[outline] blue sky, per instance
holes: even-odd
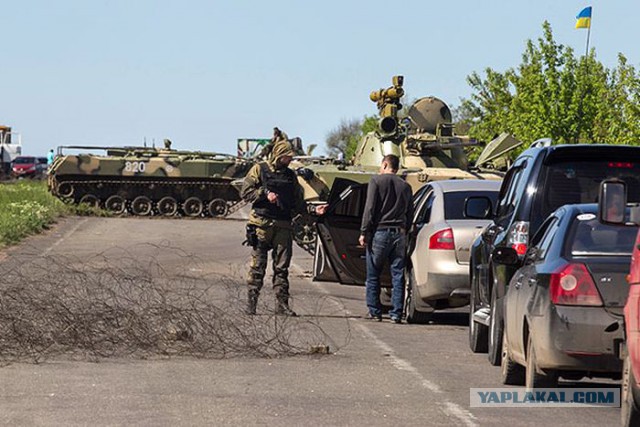
[[[404,74],[406,92],[413,98],[434,94],[454,106],[471,93],[465,76],[488,67],[500,70],[519,64],[526,39],[540,38],[544,19],[551,23],[557,41],[583,52],[587,30],[574,30],[575,17],[584,6],[593,5],[591,43],[601,61],[612,68],[620,51],[638,68],[640,64],[640,27],[637,23],[640,7],[636,1],[626,0],[581,2],[568,0],[514,1],[345,1],[326,0],[317,2],[285,0],[259,1],[44,0],[0,1],[0,40],[3,63],[0,67],[0,124],[9,125],[22,134],[25,154],[43,154],[54,146],[70,144],[105,145],[141,145],[143,140],[160,142],[165,136],[173,140],[175,148],[234,153],[237,137],[270,137],[273,126],[278,126],[292,136],[301,136],[304,142],[324,145],[325,135],[343,119],[375,113],[375,105],[368,100],[369,91],[389,86],[392,74]]]

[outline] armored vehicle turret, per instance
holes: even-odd
[[[63,146],[58,148],[58,152],[49,172],[48,183],[51,193],[66,201],[99,206],[118,214],[128,211],[136,215],[161,215],[165,216],[184,215],[193,217],[210,216],[224,216],[240,207],[241,199],[233,181],[244,176],[252,165],[251,161],[226,154],[172,150],[167,139],[164,149],[141,147],[107,147]],[[63,154],[72,150],[75,154]]]
[[[477,141],[467,136],[456,134],[450,109],[443,101],[435,97],[424,97],[417,100],[407,109],[407,113],[403,115],[400,101],[404,93],[402,76],[394,76],[391,87],[374,91],[370,95],[370,99],[377,104],[380,118],[377,130],[366,134],[359,142],[353,158],[347,161],[322,160],[314,164],[300,164],[300,181],[305,189],[305,199],[310,202],[327,200],[335,178],[343,178],[360,183],[366,183],[372,175],[376,174],[385,155],[394,154],[400,158],[401,168],[398,173],[405,178],[415,192],[426,182],[437,180],[456,179],[490,179],[501,180],[503,174],[494,170],[482,170],[469,167],[465,147],[477,145]],[[512,139],[516,146],[519,141]]]

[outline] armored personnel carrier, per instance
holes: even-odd
[[[435,97],[424,97],[417,100],[408,108],[406,115],[401,115],[402,107],[400,101],[404,94],[403,76],[394,76],[391,87],[370,93],[370,99],[377,104],[380,118],[377,130],[366,135],[359,141],[354,157],[348,161],[340,161],[329,159],[319,159],[316,164],[306,162],[292,163],[291,167],[298,170],[299,180],[305,191],[305,199],[310,203],[328,201],[331,190],[336,180],[360,183],[367,183],[373,175],[377,174],[383,157],[389,153],[399,156],[401,168],[398,172],[411,186],[415,194],[428,181],[455,179],[482,179],[501,180],[504,174],[496,169],[480,169],[478,164],[470,168],[465,149],[479,143],[470,137],[456,134],[450,109],[443,101]],[[488,145],[491,151],[480,156],[488,162],[496,161],[521,143],[513,137],[504,137],[497,143]],[[314,229],[309,220],[296,223],[295,233],[296,243],[305,248],[312,246],[315,238]]]
[[[370,99],[377,104],[380,118],[378,129],[364,136],[358,144],[354,157],[347,161],[323,160],[315,164],[299,165],[300,182],[305,189],[305,199],[310,202],[327,200],[335,178],[343,178],[360,183],[366,183],[372,175],[376,174],[385,155],[394,154],[400,158],[401,169],[397,173],[405,178],[415,192],[426,182],[437,180],[456,179],[502,179],[503,174],[495,169],[481,169],[478,164],[471,168],[464,148],[480,144],[468,136],[456,134],[450,109],[443,101],[435,97],[424,97],[417,100],[410,106],[405,117],[401,116],[402,107],[400,100],[404,94],[402,76],[395,76],[391,87],[375,91],[370,94]],[[517,139],[510,138],[500,144],[501,156],[521,143]],[[483,158],[495,161],[495,156],[484,153]]]
[[[48,184],[52,194],[66,201],[102,207],[117,214],[128,212],[141,216],[152,215],[172,216],[183,215],[192,217],[211,216],[226,216],[241,207],[241,199],[233,181],[244,176],[252,165],[252,161],[225,154],[172,150],[169,141],[165,139],[165,149],[142,147],[107,147],[63,146],[58,148],[58,153],[49,171]],[[72,151],[77,154],[64,154],[63,151]]]

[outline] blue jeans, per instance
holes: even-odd
[[[367,274],[366,281],[366,300],[370,315],[377,317],[381,315],[380,288],[380,276],[386,260],[389,264],[392,282],[392,309],[389,313],[391,317],[401,317],[403,312],[404,298],[404,277],[406,237],[400,229],[382,229],[376,231],[370,242],[367,242],[366,259]]]

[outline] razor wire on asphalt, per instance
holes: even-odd
[[[232,274],[221,274],[198,258],[168,244],[126,249],[113,248],[101,253],[82,257],[56,254],[36,257],[27,255],[11,257],[0,263],[0,362],[40,362],[58,356],[66,355],[76,359],[97,361],[104,358],[119,357],[145,358],[182,356],[217,359],[241,357],[264,357],[268,358],[326,352],[317,349],[329,349],[333,352],[350,342],[350,320],[343,315],[333,315],[331,310],[344,313],[328,296],[301,294],[297,302],[307,314],[296,318],[274,315],[273,308],[265,304],[258,309],[263,315],[249,316],[244,313],[246,286],[238,271]],[[341,319],[338,336],[331,336],[322,323]]]

